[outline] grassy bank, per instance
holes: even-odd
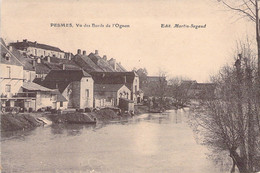
[[[31,129],[36,127],[42,125],[42,123],[39,123],[33,115],[29,114],[14,114],[8,113],[6,114],[1,114],[1,131],[13,131],[20,130]]]

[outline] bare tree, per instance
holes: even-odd
[[[231,172],[234,172],[236,165],[241,173],[250,173],[260,169],[260,162],[259,157],[260,153],[259,140],[260,136],[259,129],[259,121],[255,115],[259,114],[257,92],[258,85],[257,78],[258,78],[256,64],[253,57],[251,49],[248,45],[242,44],[241,48],[241,52],[235,62],[234,66],[225,66],[220,72],[220,73],[212,78],[213,82],[216,83],[216,92],[217,98],[213,100],[205,100],[201,103],[200,107],[196,107],[193,109],[195,113],[194,119],[191,122],[196,132],[200,133],[203,138],[203,143],[217,151],[228,151],[233,162]]]
[[[258,79],[260,82],[260,41],[259,28],[260,30],[259,22],[260,24],[259,17],[259,7],[258,2],[260,0],[218,0],[218,1],[223,3],[224,6],[234,11],[243,18],[245,17],[255,24],[255,26],[257,47],[258,59]]]
[[[191,84],[184,84],[183,80],[187,81],[189,79],[182,77],[173,77],[168,80],[168,92],[169,96],[173,97],[173,98],[175,102],[176,106],[183,106],[189,104],[191,96],[189,91],[190,91]]]

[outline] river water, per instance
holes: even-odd
[[[197,144],[195,138],[191,129],[186,122],[190,113],[186,110],[179,110],[177,111],[171,111],[161,114],[145,114],[120,122],[113,122],[109,124],[85,125],[53,125],[45,127],[39,127],[31,131],[9,134],[2,134],[1,143],[1,160],[2,172],[31,172],[35,173],[40,172],[74,173],[81,172],[111,172],[134,173],[143,172],[152,173],[165,172],[174,173],[223,173],[206,155],[208,152],[207,147]]]

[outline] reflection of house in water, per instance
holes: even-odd
[[[43,81],[38,81],[44,86],[53,89],[58,89],[61,94],[68,100],[68,108],[80,108],[82,109],[88,107],[93,107],[93,81],[92,77],[88,73],[83,70],[53,70],[49,72],[49,73]]]
[[[131,95],[131,91],[123,84],[95,84],[94,87],[95,106],[95,107],[118,106],[119,102],[119,98],[124,98],[129,99]]]

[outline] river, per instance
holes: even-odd
[[[35,173],[46,172],[66,173],[91,172],[109,172],[136,173],[141,172],[156,173],[161,172],[168,173],[223,173],[206,155],[208,152],[207,147],[197,144],[193,132],[186,122],[190,112],[186,110],[179,110],[177,111],[171,111],[161,114],[145,114],[137,116],[125,121],[117,122],[113,122],[109,124],[85,125],[53,125],[46,127],[39,127],[31,131],[8,134],[2,134],[1,143],[1,158],[2,172],[31,172]]]

